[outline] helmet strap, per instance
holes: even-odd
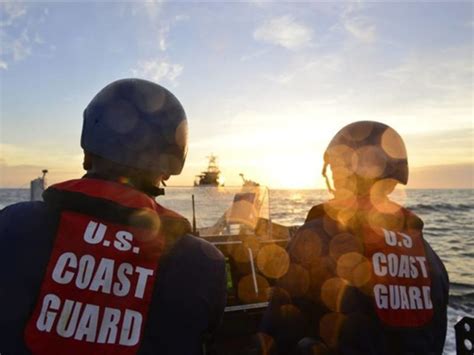
[[[151,196],[156,197],[161,195],[165,195],[165,189],[152,185],[148,186],[142,186],[141,190]]]
[[[325,162],[323,167],[322,174],[325,179],[326,185],[328,189],[328,191],[334,195],[335,193],[335,191],[333,187],[332,187],[328,177],[327,176],[327,169],[328,163]]]

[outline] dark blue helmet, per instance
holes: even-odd
[[[182,106],[178,100],[171,92],[159,85],[145,80],[137,79],[123,79],[111,83],[101,90],[93,99],[85,109],[83,127],[81,139],[81,145],[84,150],[123,165],[155,173],[161,173],[169,175],[177,175],[181,173],[187,153],[187,122],[186,115]]]
[[[355,174],[364,178],[381,179],[393,179],[406,186],[408,179],[408,165],[406,149],[403,141],[399,134],[393,129],[385,124],[373,121],[358,121],[350,124],[342,128],[333,138],[329,144],[324,154],[325,167],[323,169],[323,175],[325,175],[326,166],[331,164],[332,168],[339,167],[344,169],[351,174]]]

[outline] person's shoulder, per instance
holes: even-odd
[[[313,206],[311,209],[310,209],[306,217],[305,224],[312,221],[313,220],[319,219],[323,217],[324,217],[325,213],[324,203]]]
[[[193,287],[196,292],[205,292],[206,294],[217,285],[221,283],[225,276],[225,259],[221,252],[214,246],[208,242],[190,234],[185,234],[178,239],[163,255],[160,263],[161,275],[168,275],[168,277],[163,278],[164,282],[173,284],[177,283],[180,284],[184,282],[188,287]]]
[[[422,219],[414,212],[407,208],[393,201],[390,201],[390,205],[391,204],[396,207],[392,210],[398,210],[402,212],[405,220],[405,228],[410,229],[419,229],[419,230],[423,229],[424,225],[424,223]]]
[[[41,201],[32,201],[30,202],[21,202],[17,203],[7,206],[0,211],[0,220],[2,224],[7,223],[12,223],[20,220],[27,221],[31,223],[32,220],[41,220],[50,213],[45,203]]]
[[[181,252],[191,254],[195,256],[199,256],[202,261],[208,261],[212,262],[223,263],[225,259],[223,255],[214,245],[207,241],[202,238],[193,235],[187,232],[180,240],[176,247],[181,249]]]
[[[3,261],[9,260],[13,263],[9,256],[13,255],[18,263],[21,259],[27,265],[39,265],[43,263],[45,259],[49,255],[54,238],[57,221],[56,214],[43,202],[23,202],[8,206],[0,211],[0,251]]]
[[[24,202],[20,202],[9,205],[0,210],[0,212],[25,211],[32,210],[44,209],[46,206],[44,202],[42,201],[22,201]]]
[[[224,263],[224,257],[220,251],[213,245],[209,242],[192,234],[192,227],[187,219],[175,211],[168,209],[157,203],[157,211],[160,217],[161,225],[161,231],[166,237],[168,244],[166,248],[169,258],[179,258],[183,260],[189,260],[194,263],[214,265],[217,263]]]
[[[157,203],[156,204],[156,211],[160,218],[161,228],[162,232],[170,237],[175,238],[179,238],[184,235],[189,234],[192,230],[190,222],[184,217],[178,213],[172,210],[168,209]]]
[[[328,244],[331,238],[328,234],[325,228],[324,218],[325,216],[324,205],[320,204],[311,208],[304,224],[300,226],[296,232],[292,237],[287,247],[287,249],[293,259],[297,260],[300,262],[305,263],[315,255],[319,255],[324,245]]]
[[[0,237],[4,243],[12,239],[27,241],[25,240],[43,239],[38,236],[43,236],[51,234],[57,221],[56,215],[43,201],[35,201],[33,202],[23,202],[11,205],[6,207],[0,211]]]

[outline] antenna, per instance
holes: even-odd
[[[196,223],[195,210],[195,197],[193,193],[192,196],[192,230],[194,235],[197,235]]]

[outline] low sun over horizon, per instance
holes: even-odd
[[[27,3],[8,1],[0,3],[0,139],[0,188],[24,188],[45,169],[49,169],[48,184],[83,176],[80,140],[83,110],[97,92],[107,84],[120,78],[135,77],[150,80],[168,88],[183,103],[189,123],[189,150],[183,174],[169,178],[168,186],[192,186],[197,175],[206,170],[209,156],[215,154],[226,186],[242,185],[241,175],[271,188],[325,189],[325,182],[321,174],[324,152],[332,138],[342,127],[354,121],[367,120],[383,122],[399,132],[406,144],[410,174],[407,188],[474,188],[473,115],[473,9],[471,3],[353,2],[278,3],[257,1],[226,3],[127,2],[116,3],[40,2]]]

